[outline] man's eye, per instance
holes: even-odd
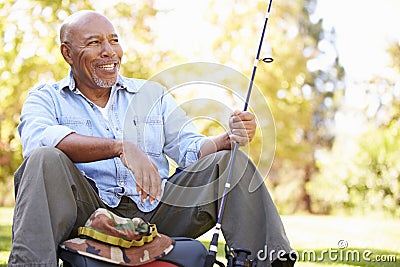
[[[111,42],[116,43],[120,42],[119,41],[118,38],[114,38],[116,39],[112,39]]]
[[[99,43],[99,41],[97,40],[93,40],[95,41],[91,41],[87,44],[91,45],[94,45]]]

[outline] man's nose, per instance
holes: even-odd
[[[105,57],[111,57],[115,55],[116,53],[113,48],[111,44],[109,43],[111,42],[105,41],[102,44],[102,56]]]

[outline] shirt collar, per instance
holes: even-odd
[[[124,89],[128,91],[128,92],[135,93],[139,90],[138,86],[128,86],[130,83],[127,79],[119,74],[118,73],[117,81],[115,85],[114,85],[112,89],[118,90],[120,89]],[[68,76],[59,82],[59,85],[62,90],[69,89],[70,91],[75,92],[76,91],[76,87],[75,80],[74,80],[72,71],[70,68]]]

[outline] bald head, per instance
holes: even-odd
[[[95,21],[99,19],[105,20],[109,22],[108,18],[107,18],[103,15],[95,11],[89,10],[83,10],[75,13],[70,16],[65,20],[60,29],[60,39],[61,43],[67,42],[71,42],[73,32],[76,30],[89,23]]]

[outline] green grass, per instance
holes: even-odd
[[[12,221],[13,209],[11,208],[6,208],[0,207],[0,266],[6,266],[11,246],[11,229]]]
[[[330,266],[353,267],[391,267],[400,266],[400,220],[372,218],[335,217],[333,216],[283,216],[283,220],[287,234],[294,250],[299,254],[300,260],[296,263],[296,267],[325,267]],[[12,208],[0,208],[0,267],[6,266],[11,245],[11,236]],[[224,240],[221,236],[219,246],[218,257],[221,261],[224,257]],[[210,239],[210,233],[199,238],[208,247]],[[345,249],[340,249],[338,244],[340,240],[341,244],[349,244]],[[385,262],[376,260],[385,258]]]

